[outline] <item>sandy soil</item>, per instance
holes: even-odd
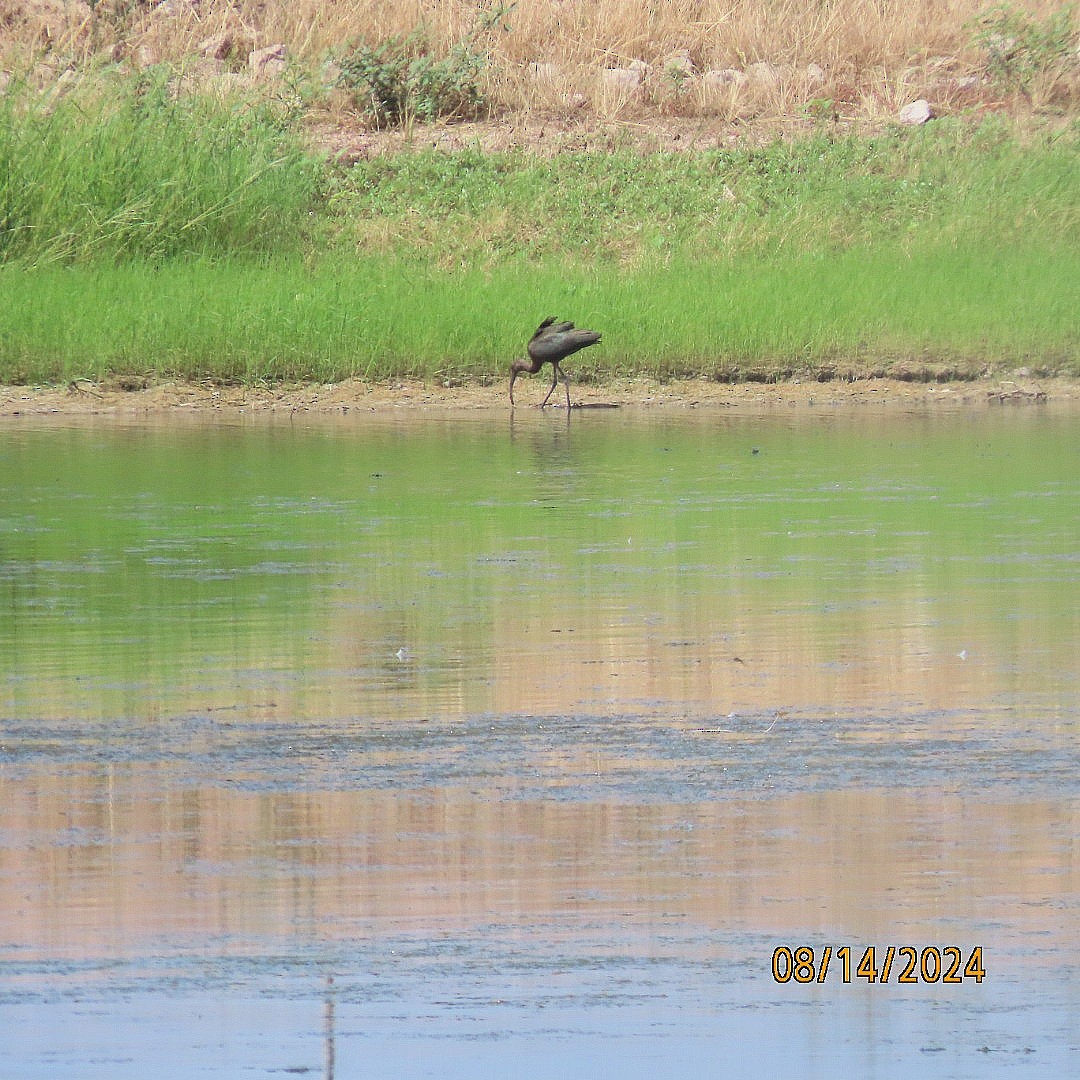
[[[0,416],[59,414],[145,414],[175,410],[194,411],[346,413],[351,411],[508,409],[506,383],[468,383],[452,386],[403,380],[371,384],[358,381],[324,384],[225,386],[207,382],[96,383],[79,380],[63,386],[0,386]],[[964,382],[933,383],[884,379],[727,384],[699,378],[661,382],[645,378],[618,379],[600,384],[572,385],[574,407],[632,406],[641,408],[736,407],[767,408],[785,405],[918,406],[975,406],[1054,403],[1080,407],[1080,379],[1042,379],[1019,375],[1009,379],[994,377]],[[516,395],[519,409],[535,406],[542,400],[549,384],[547,379],[519,380]]]

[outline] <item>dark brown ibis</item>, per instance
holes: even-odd
[[[529,358],[515,360],[511,367],[509,393],[511,406],[514,406],[513,389],[515,380],[520,373],[526,372],[531,374],[539,372],[545,363],[551,363],[553,370],[552,385],[540,407],[546,406],[561,377],[566,391],[567,408],[571,408],[568,379],[560,365],[562,360],[581,349],[595,344],[601,340],[601,334],[594,331],[576,328],[572,322],[556,322],[554,317],[548,317],[539,326],[528,343],[527,349]]]

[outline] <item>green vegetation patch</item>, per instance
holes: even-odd
[[[946,121],[866,139],[822,131],[805,139],[697,153],[647,153],[621,148],[554,154],[415,151],[340,166],[304,151],[294,116],[285,108],[185,93],[166,72],[78,87],[48,99],[11,87],[0,101],[0,285],[6,304],[0,331],[0,380],[45,381],[134,373],[231,380],[502,377],[540,318],[553,313],[603,332],[604,346],[574,359],[576,377],[641,373],[739,379],[890,371],[900,364],[942,364],[955,375],[1023,363],[1044,371],[1080,372],[1075,300],[1080,291],[1079,125],[1022,138],[1003,122],[969,125]]]
[[[573,358],[575,379],[642,373],[661,377],[700,374],[724,380],[887,373],[934,364],[961,378],[995,365],[1080,374],[1075,300],[1080,282],[1080,258],[1074,249],[1008,244],[991,257],[977,244],[874,250],[863,247],[832,255],[803,253],[789,258],[685,259],[627,268],[612,262],[593,268],[576,260],[508,263],[496,268],[443,269],[396,257],[257,264],[234,262],[170,263],[151,271],[139,266],[49,267],[30,273],[0,269],[0,282],[11,313],[0,339],[6,381],[49,382],[131,373],[246,381],[376,379],[407,375],[436,379],[503,377],[542,315],[555,311],[604,333],[603,345]]]
[[[1003,235],[1054,238],[1077,231],[1076,181],[1080,135],[1078,127],[1023,145],[1006,125],[992,122],[975,127],[945,121],[918,131],[895,130],[874,138],[820,133],[799,141],[694,153],[641,153],[631,150],[569,152],[546,158],[524,153],[485,154],[473,149],[450,154],[432,150],[362,161],[336,180],[326,203],[334,242],[352,243],[365,252],[392,250],[449,265],[463,260],[495,263],[511,257],[635,261],[678,256],[733,258],[747,254],[825,252],[885,243],[901,246],[921,238],[985,236],[996,247]]]
[[[321,168],[307,155],[285,112],[268,103],[182,92],[182,85],[167,70],[157,68],[135,78],[100,77],[43,95],[21,85],[10,86],[0,97],[0,261],[22,260],[29,263],[172,259],[191,255],[252,258],[278,249],[297,249],[317,191]]]

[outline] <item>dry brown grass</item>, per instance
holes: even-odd
[[[361,40],[372,44],[422,28],[435,53],[476,35],[476,43],[490,58],[483,87],[495,115],[525,118],[555,116],[629,122],[659,117],[706,117],[726,121],[802,116],[875,120],[918,97],[929,97],[938,113],[1011,104],[985,76],[985,53],[972,44],[973,22],[992,0],[712,0],[519,0],[487,29],[477,31],[478,6],[475,0],[412,0],[391,4],[384,0],[220,2],[201,0],[65,2],[61,0],[6,0],[0,7],[0,63],[9,69],[37,64],[42,77],[105,57],[138,66],[160,61],[183,62],[204,54],[207,40],[226,41],[232,55],[212,62],[243,71],[250,50],[284,42],[293,60],[311,72],[334,50]],[[1075,69],[1016,96],[1012,104],[1074,106],[1079,93]],[[1043,19],[1062,8],[1061,0],[1030,0],[1021,6],[1031,18]]]

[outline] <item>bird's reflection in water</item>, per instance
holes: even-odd
[[[531,498],[544,504],[561,505],[574,500],[585,465],[581,445],[570,419],[570,410],[566,410],[565,419],[516,423],[512,413],[510,423],[510,441],[524,451],[520,456],[522,463],[516,471],[523,481],[532,481]],[[524,486],[521,493],[526,494],[531,490]]]

